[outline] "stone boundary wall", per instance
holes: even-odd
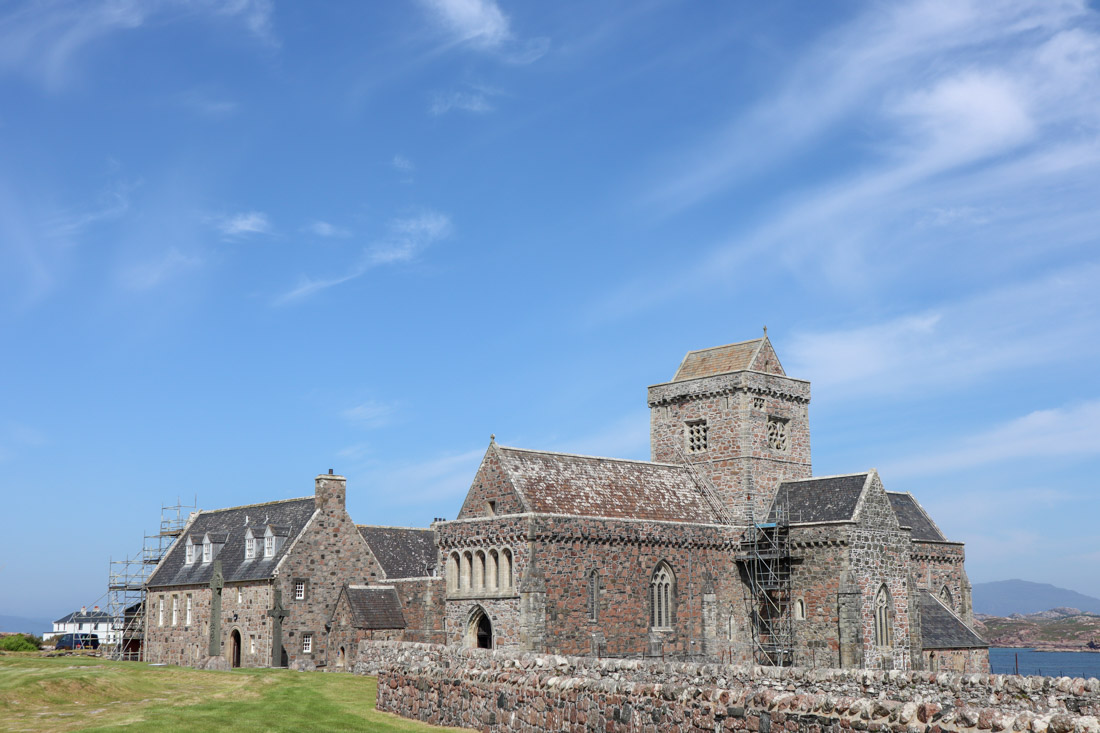
[[[560,731],[744,731],[769,733],[773,730],[839,733],[852,730],[900,733],[970,733],[974,731],[1026,731],[1030,733],[1100,733],[1100,680],[948,673],[727,666],[634,659],[602,659],[462,649],[437,645],[365,641],[360,646],[357,673],[378,675],[378,709],[437,725],[529,733],[556,733]]]

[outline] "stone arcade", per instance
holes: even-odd
[[[360,640],[385,639],[575,655],[770,662],[801,666],[988,671],[987,645],[975,634],[962,544],[948,540],[911,494],[888,492],[875,469],[841,476],[813,477],[811,468],[808,382],[787,376],[766,335],[759,339],[688,353],[671,381],[649,387],[652,461],[634,461],[510,448],[491,441],[456,520],[434,522],[430,531],[356,526],[344,510],[344,478],[319,475],[315,497],[196,514],[148,583],[147,659],[182,664],[351,666]],[[782,550],[760,554],[760,538],[782,534]]]

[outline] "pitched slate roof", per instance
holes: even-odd
[[[794,523],[809,522],[852,521],[861,494],[868,477],[867,473],[825,477],[785,482],[780,485],[769,516],[769,521],[775,521],[777,507],[785,498],[788,504],[790,521]]]
[[[84,612],[78,611],[74,611],[53,622],[57,624],[74,623],[98,623],[110,621],[110,617],[105,611],[90,611]]]
[[[350,586],[345,589],[351,611],[353,627],[361,629],[400,629],[406,627],[400,600],[393,586]]]
[[[431,529],[408,528],[362,525],[357,525],[359,531],[382,568],[387,578],[425,577],[431,575],[438,561],[434,533]]]
[[[754,357],[760,349],[764,339],[759,338],[753,340],[688,352],[671,381],[680,381],[749,369]]]
[[[945,537],[929,516],[911,494],[899,492],[887,492],[888,498],[901,526],[912,528],[912,540],[947,541]]]
[[[498,446],[501,466],[529,512],[680,522],[718,523],[714,511],[708,504],[686,468],[677,465],[525,450]]]
[[[936,597],[927,591],[920,590],[920,599],[922,649],[988,648],[988,643],[982,639]]]
[[[223,577],[226,582],[271,578],[275,568],[314,512],[316,499],[310,497],[200,512],[187,530],[188,535],[201,537],[208,533],[225,533],[226,539],[224,546],[214,559],[221,561]],[[185,562],[185,542],[177,541],[147,583],[151,587],[209,583],[213,573],[213,562],[204,563],[197,561],[188,566]],[[271,558],[263,558],[262,545],[255,559],[245,560],[245,531],[251,527],[258,538],[262,538],[268,525],[277,525],[287,529],[286,539]]]

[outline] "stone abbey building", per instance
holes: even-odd
[[[823,478],[812,476],[808,414],[810,383],[787,376],[766,335],[760,339],[687,353],[671,381],[650,387],[651,461],[636,461],[510,448],[491,441],[457,518],[420,530],[355,525],[344,508],[344,477],[319,475],[314,497],[196,514],[148,582],[146,659],[172,663],[343,668],[353,662],[359,641],[372,638],[444,643],[576,655],[714,660],[807,666],[987,671],[987,646],[974,631],[963,544],[948,540],[911,494],[888,492],[876,470]]]

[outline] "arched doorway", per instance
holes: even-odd
[[[478,607],[471,614],[468,632],[469,645],[476,648],[489,649],[493,649],[493,634],[491,622],[488,616],[482,608]]]
[[[234,629],[231,634],[231,660],[230,658],[231,667],[236,668],[241,667],[241,636],[239,630]]]
[[[336,663],[338,668],[345,668],[346,659],[345,646],[340,646]]]

